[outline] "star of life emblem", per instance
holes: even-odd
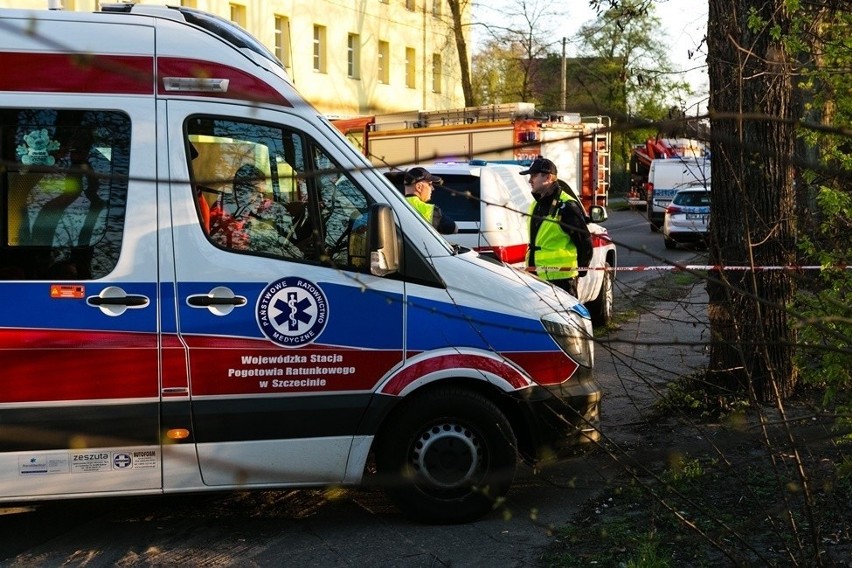
[[[270,284],[264,289],[259,298],[257,308],[257,320],[263,334],[275,343],[284,347],[300,347],[311,343],[319,337],[324,329],[328,319],[328,303],[325,295],[319,287],[314,283],[299,277],[286,277]]]

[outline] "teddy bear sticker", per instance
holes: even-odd
[[[49,153],[60,149],[60,142],[50,139],[47,129],[41,129],[32,131],[24,136],[24,140],[25,144],[18,145],[16,152],[19,157],[22,164],[27,165],[32,165],[53,166],[55,163],[55,158]]]

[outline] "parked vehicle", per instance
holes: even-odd
[[[633,147],[630,159],[631,186],[628,196],[628,203],[632,206],[646,207],[649,201],[648,191],[649,173],[652,161],[658,159],[693,158],[709,158],[709,150],[706,144],[699,140],[687,138],[666,138],[658,137],[649,139],[644,143]]]
[[[258,488],[357,485],[373,474],[406,513],[431,522],[462,522],[488,513],[509,488],[519,457],[537,464],[573,444],[597,438],[601,390],[594,378],[592,329],[587,310],[574,298],[520,271],[449,246],[332,125],[298,94],[277,58],[235,24],[190,8],[130,3],[103,6],[100,13],[0,9],[0,161],[0,292],[10,300],[0,313],[0,502]],[[250,191],[235,172],[254,171]],[[229,239],[216,237],[227,226]]]
[[[681,189],[698,185],[709,188],[711,175],[711,163],[709,158],[685,159],[679,158],[671,159],[656,159],[651,162],[647,186],[648,190],[648,197],[647,214],[651,230],[656,233],[662,227],[665,211],[675,194]]]
[[[528,215],[532,199],[526,176],[518,174],[525,167],[513,164],[493,163],[482,160],[473,160],[469,162],[444,162],[423,164],[429,171],[443,179],[443,186],[433,191],[431,201],[440,207],[443,212],[455,220],[458,227],[458,234],[443,235],[448,241],[523,269],[529,240]],[[617,261],[616,248],[605,227],[590,221],[588,225],[593,240],[593,257],[587,275],[578,281],[578,297],[588,309],[595,325],[607,326],[612,318],[615,272]],[[384,171],[386,175],[402,193],[404,169]],[[605,220],[605,210],[598,206],[593,212],[597,220]]]
[[[455,221],[458,229],[456,234],[442,235],[450,242],[473,250],[519,268],[523,268],[529,238],[527,229],[525,204],[529,202],[529,189],[520,173],[523,169],[520,165],[494,164],[479,160],[469,162],[446,162],[422,164],[433,174],[443,178],[443,184],[432,192],[431,202],[439,206],[444,213]],[[390,181],[403,193],[404,169],[383,170]]]
[[[605,227],[590,221],[587,225],[592,237],[593,255],[587,275],[578,279],[578,296],[589,311],[594,325],[604,327],[610,324],[613,315],[615,280],[615,271],[617,267],[617,257],[616,246]]]
[[[678,243],[707,243],[711,198],[710,191],[700,184],[695,185],[679,190],[665,210],[663,229],[664,242],[667,249],[675,249]]]

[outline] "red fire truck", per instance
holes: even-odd
[[[610,119],[603,116],[585,117],[572,113],[559,113],[543,117],[537,116],[533,103],[513,103],[434,111],[415,111],[336,120],[331,121],[378,167],[404,167],[412,164],[437,162],[480,160],[524,162],[543,154],[557,165],[560,178],[571,186],[580,196],[587,210],[592,205],[607,206],[610,180]]]

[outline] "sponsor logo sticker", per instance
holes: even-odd
[[[31,475],[65,473],[69,473],[69,461],[68,454],[59,454],[57,455],[28,455],[19,457],[19,475]]]
[[[278,345],[291,348],[302,347],[315,341],[322,333],[328,320],[329,310],[327,298],[320,288],[312,282],[298,277],[286,277],[269,284],[260,295],[256,310],[257,320],[263,334]]]
[[[111,467],[111,457],[109,452],[103,451],[91,451],[80,453],[71,453],[71,473],[83,473],[109,471]]]

